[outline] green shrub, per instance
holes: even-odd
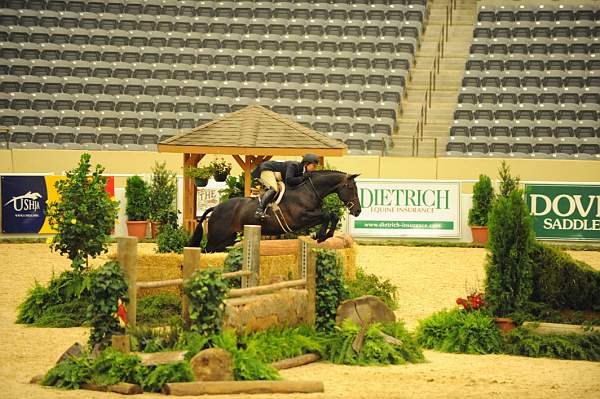
[[[137,301],[137,315],[136,319],[138,324],[153,325],[162,325],[166,324],[173,318],[181,319],[181,299],[178,295],[170,293],[162,293],[141,298]]]
[[[486,286],[485,290],[487,306],[493,314],[500,316],[505,315],[520,309],[530,298],[533,288],[533,266],[530,256],[530,252],[534,242],[534,236],[531,217],[522,196],[522,192],[517,190],[510,193],[508,197],[499,197],[495,202],[490,213],[489,222],[489,241],[488,245],[490,252],[488,256],[486,268]]]
[[[370,295],[375,296],[382,300],[392,310],[397,309],[398,305],[397,300],[397,287],[393,285],[390,281],[386,279],[384,280],[374,274],[367,274],[363,269],[359,267],[356,273],[356,279],[346,282],[346,289],[348,293],[348,298],[351,299],[366,295]]]
[[[138,369],[138,374],[137,379],[143,390],[147,392],[160,392],[162,388],[166,383],[177,382],[188,382],[194,380],[194,376],[189,363],[182,361],[173,363],[164,364],[153,367],[142,368]]]
[[[176,198],[177,188],[176,174],[166,168],[166,162],[160,163],[156,162],[152,168],[152,177],[149,189],[149,214],[150,220],[161,223],[161,225],[165,225],[169,223],[169,214],[175,212],[176,206],[175,202]]]
[[[280,377],[276,369],[258,359],[257,354],[253,351],[240,349],[238,343],[237,337],[233,331],[228,330],[219,335],[213,337],[212,342],[214,346],[227,351],[232,355],[234,366],[233,368],[235,380],[278,380]]]
[[[502,341],[500,333],[492,317],[485,313],[480,311],[467,312],[462,310],[455,309],[450,311],[444,310],[436,313],[424,320],[419,321],[419,325],[416,332],[418,341],[424,348],[433,349],[445,352],[479,354],[498,353],[502,352]]]
[[[330,330],[334,328],[337,308],[339,305],[347,296],[344,286],[344,272],[342,262],[340,258],[334,250],[322,249],[315,249],[316,255],[316,319],[315,323],[317,330],[324,331]]]
[[[509,354],[516,355],[534,357],[544,357],[575,360],[579,360],[600,361],[600,332],[596,332],[588,335],[580,335],[570,334],[566,335],[552,334],[535,334],[531,330],[521,327],[511,331],[506,338],[505,352]]]
[[[47,287],[42,286],[36,281],[33,288],[29,290],[27,297],[24,302],[19,305],[17,319],[17,323],[30,324],[40,327],[71,327],[80,326],[87,322],[86,309],[90,302],[88,287],[92,272],[88,270],[63,271],[60,275],[51,277]]]
[[[150,201],[148,184],[140,177],[136,175],[129,177],[126,181],[125,193],[127,202],[126,207],[126,214],[129,221],[144,221],[149,219],[150,207],[149,201]]]
[[[494,191],[491,180],[488,176],[482,174],[479,176],[479,180],[473,187],[473,202],[472,207],[469,211],[468,216],[468,224],[471,226],[488,226],[488,215],[491,209],[494,199]]]
[[[106,348],[95,360],[92,365],[92,379],[94,383],[105,386],[116,384],[119,382],[136,383],[136,375],[141,359],[137,356],[120,352],[111,348]]]
[[[86,356],[82,356],[80,357],[71,357],[59,363],[47,372],[42,381],[41,384],[47,386],[55,386],[59,388],[70,389],[77,389],[84,383],[89,382],[92,376],[93,364],[91,359]]]
[[[505,160],[502,160],[500,169],[499,170],[500,183],[499,186],[499,195],[503,197],[507,197],[514,191],[519,189],[520,178],[512,176],[510,172],[510,167]]]
[[[302,326],[291,329],[283,329],[275,328],[244,336],[240,338],[242,344],[261,361],[268,364],[276,361],[301,355],[307,353],[323,353],[323,339],[318,336],[314,328],[306,326]]]
[[[171,224],[165,224],[160,226],[156,241],[157,247],[156,251],[159,253],[176,253],[180,254],[183,253],[183,249],[189,241],[190,235],[186,230],[181,227],[174,226]]]
[[[600,310],[600,271],[595,270],[583,262],[575,260],[569,255],[549,245],[536,242],[531,251],[531,256],[533,263],[533,292],[531,299],[538,302],[543,302],[560,309],[565,308],[581,310]]]
[[[333,363],[353,365],[377,365],[415,363],[425,361],[419,346],[411,335],[406,331],[401,323],[393,323],[385,325],[373,324],[365,331],[363,346],[360,352],[355,352],[351,345],[359,333],[361,327],[346,319],[340,327],[336,326],[334,332],[330,336],[327,343],[326,358]],[[384,340],[381,331],[402,341],[402,345],[393,345]]]

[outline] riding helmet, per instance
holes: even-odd
[[[320,158],[318,155],[309,153],[309,154],[304,155],[302,159],[302,163],[309,164],[319,164]]]

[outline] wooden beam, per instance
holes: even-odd
[[[586,335],[591,334],[595,332],[600,332],[600,326],[590,326],[589,329],[584,329],[584,326],[580,325],[560,324],[556,323],[528,322],[524,322],[522,326],[530,329],[534,332],[538,334],[569,334]]]
[[[319,381],[198,381],[196,382],[172,383],[165,384],[163,391],[165,394],[182,396],[192,396],[204,394],[254,394],[285,393],[305,393],[324,392],[324,387],[323,382]]]
[[[140,364],[145,366],[152,365],[166,364],[174,362],[181,361],[185,360],[185,355],[186,351],[169,351],[165,352],[159,352],[149,353],[135,352],[131,353],[141,358]]]
[[[87,383],[81,384],[81,389],[103,392],[111,392],[118,393],[126,395],[140,394],[144,393],[140,385],[133,384],[121,382],[113,385],[104,386],[95,384]]]
[[[266,294],[275,291],[288,288],[304,287],[306,284],[306,280],[300,279],[296,280],[293,280],[261,286],[245,288],[235,289],[231,289],[228,294],[228,298],[235,298],[245,296]]]

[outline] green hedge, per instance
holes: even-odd
[[[531,252],[531,256],[534,265],[533,274],[533,292],[531,300],[537,302],[543,302],[557,308],[566,308],[578,310],[600,310],[600,272],[593,269],[585,263],[574,259],[567,254],[548,245],[536,242]]]

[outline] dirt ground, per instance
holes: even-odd
[[[425,351],[426,363],[414,365],[377,367],[356,367],[333,365],[321,362],[281,372],[284,378],[292,380],[322,380],[326,389],[324,394],[289,395],[239,395],[234,397],[307,398],[471,398],[509,396],[519,398],[600,398],[600,363],[544,359],[497,355],[460,355]],[[66,348],[76,341],[87,342],[88,328],[54,329],[31,328],[14,324],[17,305],[21,303],[35,279],[45,284],[54,271],[58,273],[68,267],[68,262],[56,254],[50,252],[45,244],[0,244],[0,263],[2,270],[0,282],[0,379],[4,385],[0,392],[0,398],[99,398],[120,397],[120,395],[85,391],[65,391],[28,384],[30,377],[46,372]],[[442,308],[455,306],[455,299],[466,294],[469,289],[483,285],[485,251],[481,249],[389,247],[359,246],[358,264],[369,272],[389,279],[400,288],[400,306],[396,313],[412,329],[417,325],[417,321]],[[574,256],[600,270],[600,252],[570,252]],[[164,396],[156,394],[143,394],[148,398]],[[233,396],[216,396],[222,398]]]

